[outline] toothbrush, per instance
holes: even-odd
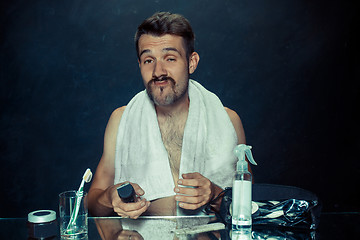
[[[75,209],[72,213],[71,218],[68,225],[67,230],[68,231],[70,231],[72,226],[75,225],[75,224],[78,214],[80,206],[81,199],[83,196],[83,190],[85,181],[87,183],[89,183],[91,181],[92,177],[92,173],[90,169],[88,168],[85,172],[82,178],[82,180],[79,188],[77,192],[76,193]]]

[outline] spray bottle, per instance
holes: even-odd
[[[238,158],[232,191],[232,231],[239,231],[251,234],[252,218],[252,176],[248,169],[248,163],[245,158],[245,154],[246,155],[251,164],[257,165],[253,158],[251,151],[252,147],[244,144],[240,144],[234,148],[234,153]]]

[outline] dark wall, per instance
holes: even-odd
[[[196,48],[201,58],[199,66],[193,77],[219,96],[225,105],[237,111],[243,121],[248,144],[253,146],[253,154],[259,165],[253,168],[255,181],[299,186],[317,193],[324,203],[324,211],[360,211],[355,195],[359,185],[359,103],[359,39],[354,36],[359,27],[355,25],[359,10],[355,5],[341,1],[243,1],[192,1],[70,0],[58,1],[38,0],[28,1],[12,0],[1,2],[0,63],[0,157],[1,161],[0,180],[1,197],[0,217],[19,217],[37,209],[57,209],[58,193],[78,187],[83,173],[88,166],[95,171],[102,152],[103,134],[109,116],[115,108],[127,104],[131,97],[143,88],[133,44],[133,36],[138,24],[156,11],[165,10],[183,14],[191,21],[197,37]]]

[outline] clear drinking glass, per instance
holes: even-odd
[[[59,194],[59,215],[60,231],[61,239],[88,239],[88,219],[87,196],[85,192],[82,197],[76,197],[76,191],[67,191]],[[74,221],[70,223],[72,216]],[[77,216],[74,212],[78,211]]]

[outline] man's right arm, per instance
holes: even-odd
[[[121,117],[126,107],[122,107],[115,110],[112,114],[110,118],[106,127],[104,138],[104,144],[103,153],[92,182],[88,195],[88,207],[91,214],[97,216],[103,216],[115,214],[112,207],[112,198],[111,194],[114,181],[115,171],[114,167],[115,151],[116,138]]]
[[[116,140],[120,121],[125,108],[125,106],[115,110],[112,114],[108,122],[105,132],[103,154],[99,163],[88,194],[88,207],[91,214],[95,216],[107,216],[112,215],[116,212],[118,215],[135,218],[141,215],[147,208],[149,204],[145,199],[135,203],[128,203],[130,204],[123,203],[117,194],[116,188],[124,183],[114,185],[115,168],[114,168]],[[140,196],[144,194],[143,190],[136,184],[132,184],[137,195]]]

